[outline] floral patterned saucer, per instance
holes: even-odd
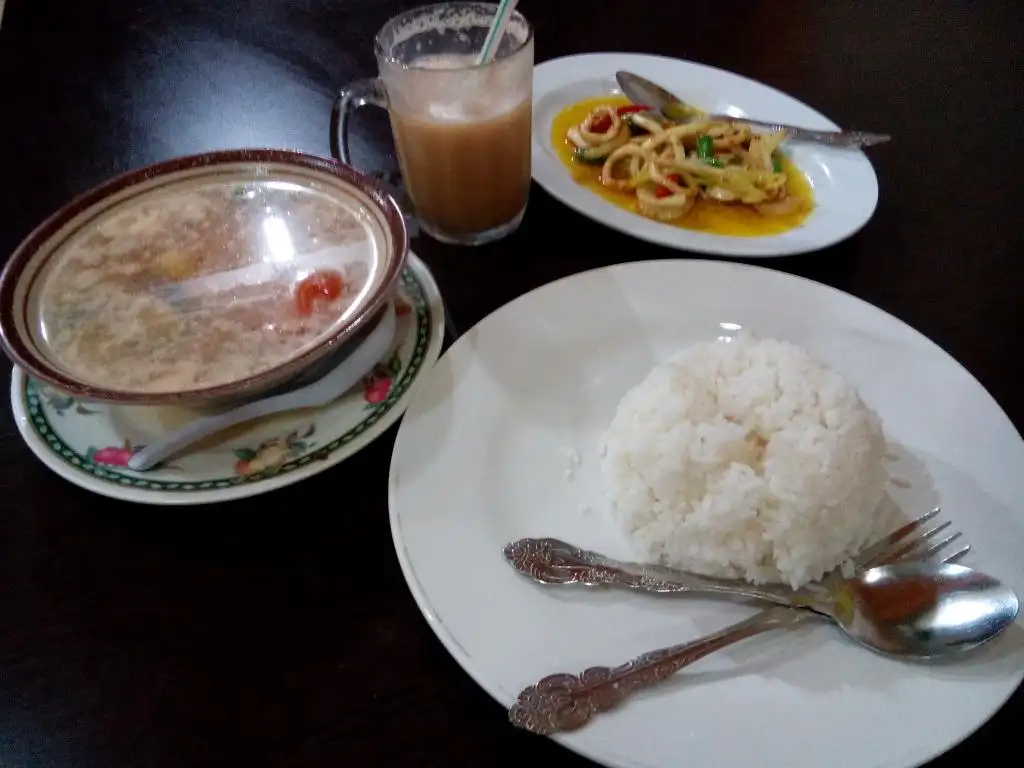
[[[252,496],[294,483],[335,465],[364,447],[394,423],[406,409],[414,383],[438,358],[444,335],[444,311],[438,286],[423,262],[411,253],[400,281],[396,305],[398,326],[395,339],[386,357],[362,380],[361,385],[327,407],[279,414],[238,426],[210,438],[162,467],[142,473],[126,469],[127,459],[157,433],[185,424],[196,413],[182,408],[113,406],[80,402],[29,377],[16,367],[12,375],[11,400],[15,421],[29,448],[50,468],[69,481],[99,494],[135,502],[170,505],[211,503]]]

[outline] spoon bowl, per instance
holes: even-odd
[[[832,590],[834,601],[831,617],[850,638],[872,650],[906,659],[928,659],[973,649],[996,637],[1017,619],[1020,601],[1014,591],[991,576],[957,564],[922,561],[903,561],[869,569]]]

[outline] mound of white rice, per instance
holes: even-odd
[[[687,348],[653,370],[645,380],[625,395],[602,441],[602,474],[614,521],[631,537],[639,557],[705,575],[798,585],[817,579],[890,530],[879,505],[886,488],[885,441],[879,419],[840,375],[813,358],[806,350],[787,342],[756,338],[745,332],[730,340],[703,343]]]

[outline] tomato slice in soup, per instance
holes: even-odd
[[[296,306],[299,314],[304,317],[311,315],[318,301],[333,301],[341,296],[344,286],[342,275],[338,272],[333,270],[321,270],[312,273],[298,283],[295,293]]]

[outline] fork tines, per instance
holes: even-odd
[[[938,541],[933,541],[936,536],[949,528],[950,522],[941,523],[921,532],[922,526],[935,518],[940,512],[941,508],[937,507],[911,521],[874,544],[864,549],[854,560],[857,567],[864,569],[905,560],[920,560],[932,558],[961,537],[961,532],[955,532]],[[966,545],[942,559],[943,563],[952,563],[958,561],[970,551],[970,545]]]

